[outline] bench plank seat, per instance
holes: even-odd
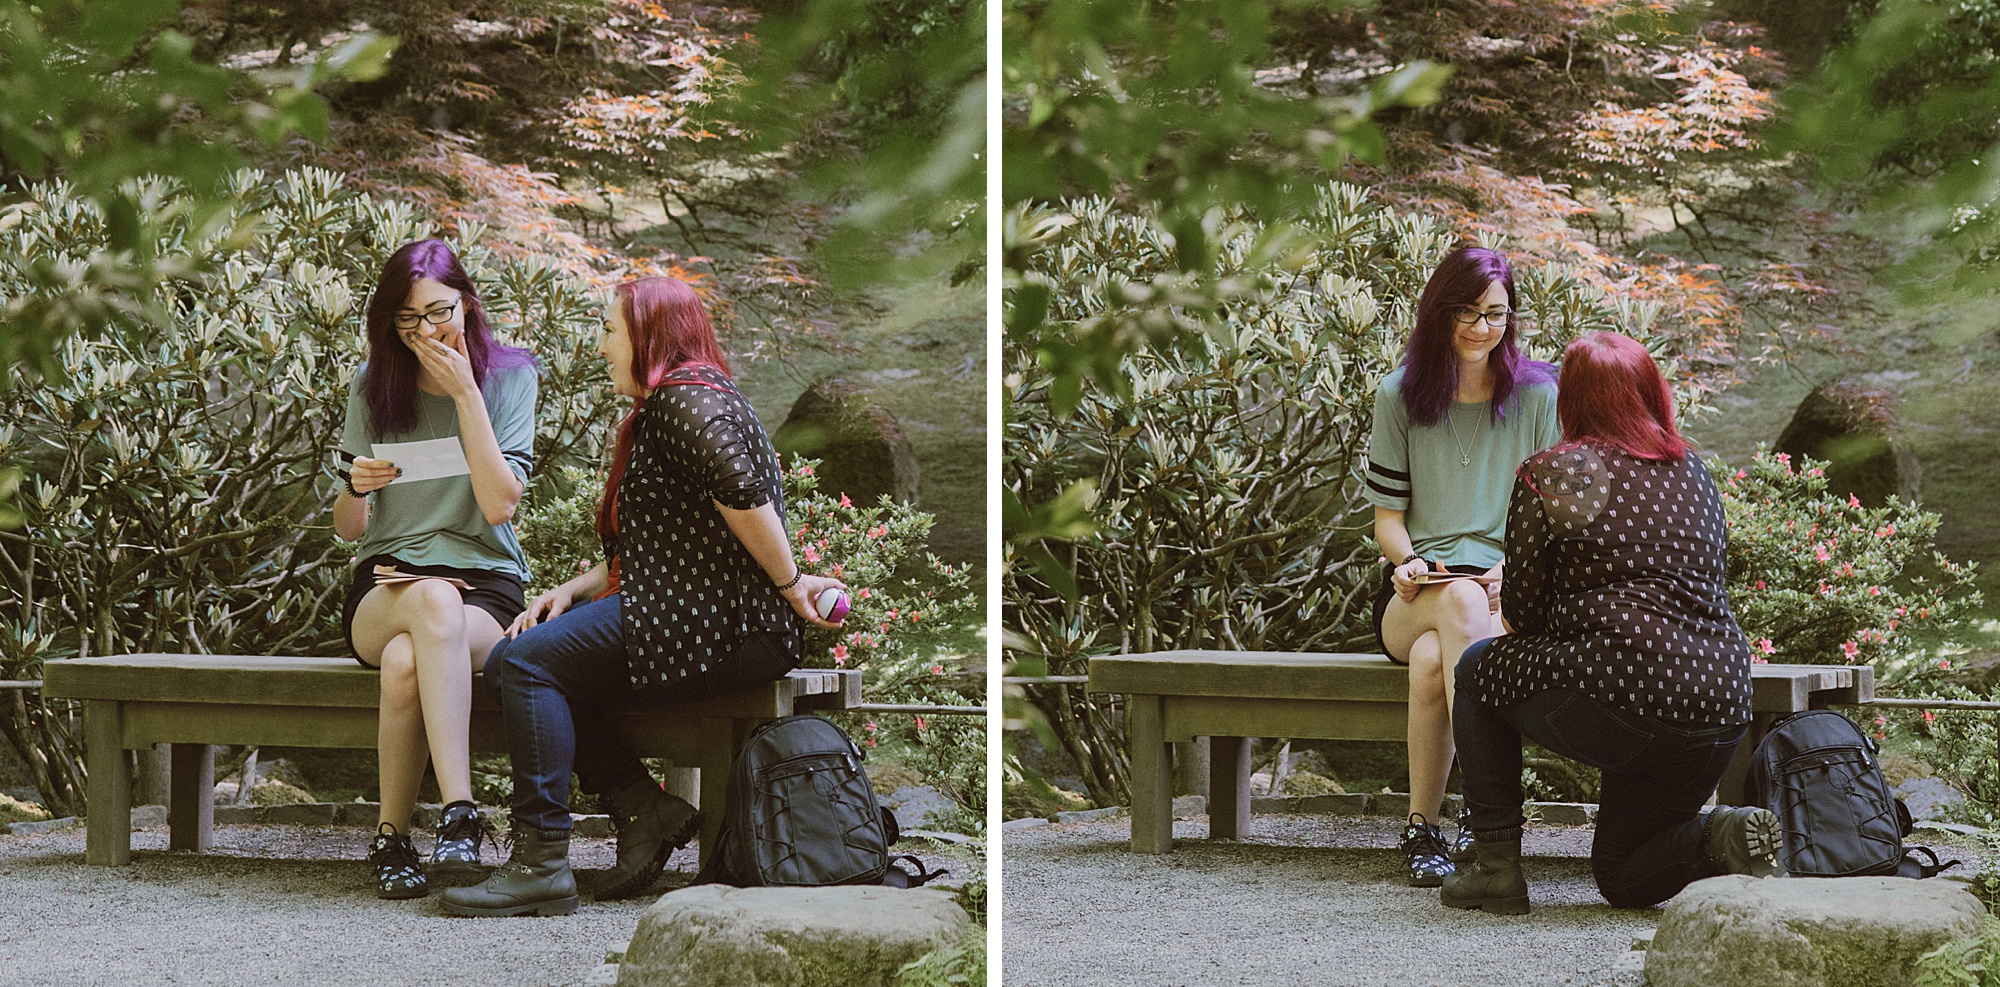
[[[213,810],[213,744],[369,749],[376,746],[380,674],[346,658],[140,654],[48,662],[44,669],[43,695],[84,701],[85,762],[89,773],[87,863],[116,866],[130,861],[130,770],[123,751],[170,743],[170,845],[175,849],[206,850],[211,843]],[[716,810],[704,812],[701,852],[704,863],[719,831],[729,768],[749,733],[763,722],[800,712],[846,709],[862,700],[859,671],[801,669],[765,685],[705,701],[610,714],[621,736],[640,754],[700,770],[700,803]],[[486,687],[475,684],[470,731],[473,752],[505,752],[506,745],[497,702]]]
[[[1184,650],[1098,657],[1089,660],[1088,692],[1125,695],[1127,739],[1130,749],[1134,852],[1161,853],[1172,849],[1172,744],[1211,737],[1210,834],[1215,839],[1241,839],[1249,820],[1250,737],[1404,742],[1407,737],[1408,672],[1379,654],[1248,652]],[[1723,804],[1740,803],[1750,753],[1775,720],[1801,710],[1873,699],[1873,669],[1866,666],[1780,665],[1753,665],[1753,723],[1717,790]]]

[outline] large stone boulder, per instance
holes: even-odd
[[[1921,465],[1897,434],[1891,396],[1841,379],[1821,383],[1802,401],[1778,439],[1774,450],[1796,458],[1803,455],[1827,462],[1828,491],[1836,495],[1851,494],[1868,506],[1881,506],[1892,493],[1910,504],[1921,496]]]
[[[1976,898],[1957,881],[1887,877],[1768,879],[1732,875],[1697,881],[1669,902],[1645,959],[1644,974],[1651,987],[1905,987],[1912,982],[1914,964],[1922,955],[1949,940],[1976,931],[1984,912]]]
[[[951,892],[932,888],[898,889],[879,887],[749,888],[703,885],[670,892],[645,912],[620,965],[617,987],[885,987],[899,968],[955,938],[970,920]]]
[[[873,505],[883,493],[912,507],[918,503],[920,480],[919,464],[893,413],[869,401],[862,390],[839,378],[826,378],[814,383],[796,400],[783,424],[771,436],[776,451],[787,460],[795,453],[822,460],[817,472],[820,492],[836,496],[844,494],[857,504]]]

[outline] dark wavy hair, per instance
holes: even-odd
[[[1411,420],[1422,427],[1438,424],[1449,411],[1458,389],[1458,360],[1452,343],[1456,333],[1454,312],[1475,302],[1496,281],[1504,287],[1510,312],[1500,341],[1487,357],[1493,379],[1492,420],[1496,423],[1505,420],[1506,404],[1517,386],[1552,383],[1557,379],[1554,365],[1521,357],[1516,338],[1516,317],[1517,297],[1510,266],[1502,254],[1480,246],[1462,245],[1445,256],[1431,276],[1417,303],[1416,322],[1402,365],[1406,369],[1399,389]]]
[[[674,382],[710,386],[699,380],[668,382],[665,378],[674,371],[695,366],[710,366],[727,378],[732,374],[704,304],[694,289],[682,281],[666,277],[649,277],[621,283],[613,291],[631,339],[633,380],[649,390]],[[601,538],[615,534],[617,493],[633,453],[636,419],[645,399],[637,399],[618,427],[613,457],[597,515],[596,530]]]
[[[496,343],[472,282],[450,247],[440,239],[427,239],[404,244],[387,261],[364,311],[369,348],[367,370],[361,385],[369,410],[371,431],[376,438],[412,429],[417,423],[417,382],[421,368],[416,355],[403,343],[395,324],[395,314],[402,308],[415,281],[433,279],[461,293],[465,342],[475,381],[483,388],[489,369],[534,366],[534,358],[529,351]]]

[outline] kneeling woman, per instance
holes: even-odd
[[[595,892],[599,900],[636,895],[657,880],[670,853],[691,841],[699,826],[693,806],[664,792],[610,727],[602,712],[698,700],[776,679],[797,666],[803,621],[831,628],[814,613],[811,601],[838,580],[802,574],[793,561],[784,520],[780,468],[765,431],[732,379],[708,317],[693,289],[671,278],[648,278],[617,286],[601,346],[617,393],[636,399],[621,427],[597,523],[608,561],[530,602],[489,658],[487,674],[500,694],[512,767],[514,844],[510,861],[480,886],[447,891],[445,908],[462,915],[569,914],[579,902],[568,860],[570,775],[573,769],[583,790],[604,797],[617,831],[617,864]]]
[[[1708,471],[1676,432],[1670,393],[1650,355],[1638,342],[1616,333],[1594,333],[1573,342],[1564,355],[1557,406],[1566,442],[1525,462],[1512,489],[1503,612],[1514,633],[1472,644],[1459,665],[1454,723],[1472,833],[1474,863],[1442,883],[1443,903],[1516,915],[1528,911],[1528,892],[1520,864],[1522,737],[1602,770],[1601,797],[1591,861],[1598,889],[1614,907],[1646,907],[1668,899],[1694,880],[1727,872],[1767,875],[1777,872],[1778,820],[1765,809],[1732,806],[1701,812],[1746,730],[1751,711],[1751,648],[1731,612],[1724,584],[1725,530],[1722,504]]]

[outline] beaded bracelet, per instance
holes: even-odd
[[[795,573],[791,580],[776,587],[780,592],[784,592],[788,591],[800,582],[804,574],[802,570],[795,568]]]

